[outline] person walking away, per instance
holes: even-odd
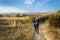
[[[36,29],[38,34],[39,34],[39,30],[40,18],[38,15],[35,19],[36,23]]]
[[[35,17],[37,18],[33,18],[32,23],[33,21],[33,26],[35,30],[35,32],[39,33],[39,29],[40,17]]]

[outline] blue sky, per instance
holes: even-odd
[[[24,12],[50,12],[60,10],[60,0],[0,0],[0,13],[4,13],[17,12],[23,13]]]

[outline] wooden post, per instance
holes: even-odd
[[[14,19],[14,28],[16,25],[16,21]]]

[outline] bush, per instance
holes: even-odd
[[[23,14],[23,17],[27,16],[27,14]]]
[[[17,14],[16,17],[20,17],[20,14]]]
[[[60,17],[60,10],[58,10],[58,11],[53,14],[58,18]]]
[[[60,10],[54,13],[55,14],[50,15],[49,19],[50,25],[56,27],[60,27]]]
[[[29,20],[25,20],[27,19],[23,20],[23,24],[28,23],[31,21]]]
[[[0,15],[0,17],[3,17],[3,15]]]

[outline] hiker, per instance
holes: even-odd
[[[35,28],[35,31],[39,33],[39,29],[40,17],[38,16],[32,20],[34,28]]]
[[[40,18],[38,15],[35,19],[37,27],[36,28],[38,34],[39,32],[39,30]]]
[[[38,15],[35,19],[35,20],[37,24],[38,27],[40,22],[40,17]]]

